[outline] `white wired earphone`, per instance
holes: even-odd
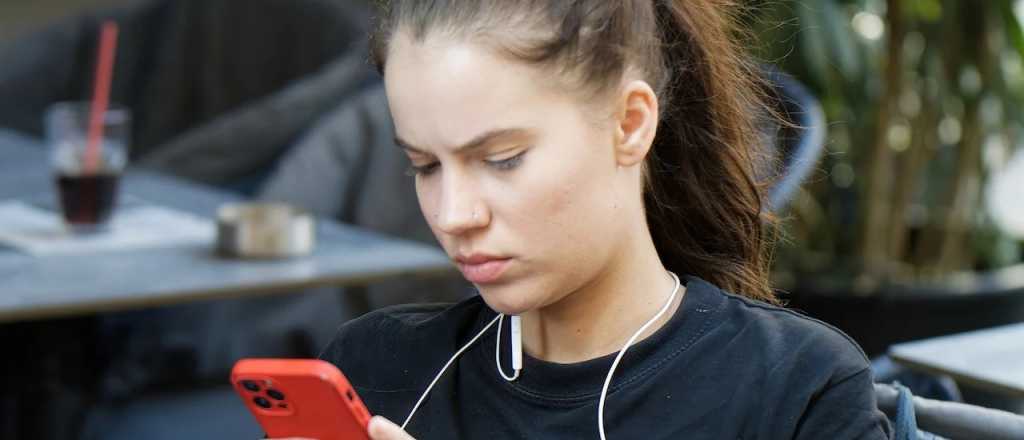
[[[501,366],[500,355],[501,328],[505,315],[500,314],[493,319],[478,333],[449,359],[425,390],[401,426],[404,430],[433,387],[455,360],[497,322],[499,326],[495,348],[495,359],[498,372],[504,379],[511,382],[517,379],[522,369],[522,357],[521,324],[519,316],[512,316],[510,324],[512,344],[512,361],[514,373],[511,377],[506,375]],[[615,358],[606,376],[599,399],[598,412],[598,429],[601,440],[606,440],[604,425],[604,407],[607,394],[614,372],[627,350],[635,341],[642,334],[664,314],[669,310],[677,295],[681,282],[677,275],[669,271],[669,275],[674,279],[674,287],[667,301],[657,313],[637,330],[627,341]]]

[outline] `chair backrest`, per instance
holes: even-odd
[[[362,3],[327,0],[147,0],[73,17],[22,38],[0,52],[0,125],[31,134],[41,135],[44,108],[57,100],[86,100],[90,97],[99,22],[110,18],[118,22],[120,31],[110,99],[133,110],[131,157],[133,161],[187,143],[219,146],[235,138],[227,137],[215,139],[202,132],[278,96],[283,90],[322,74],[332,63],[364,44],[369,12]],[[231,153],[240,156],[266,156],[271,164],[275,154],[261,154],[264,149],[278,154],[311,123],[351,92],[336,87],[307,95],[304,100],[263,118],[255,127],[274,132],[243,140]],[[253,126],[247,132],[231,126],[236,133],[253,133]],[[178,169],[159,169],[177,175]],[[222,152],[212,151],[205,156],[212,157]]]
[[[922,430],[942,437],[954,439],[991,440],[1017,440],[1024,439],[1024,416],[1002,411],[961,403],[937,401],[914,396],[912,398],[917,427]],[[895,387],[883,384],[874,384],[879,408],[891,418],[895,417],[899,397],[899,393]]]
[[[776,212],[783,210],[792,200],[798,188],[814,169],[825,148],[826,126],[826,117],[819,102],[806,87],[794,78],[773,67],[763,67],[765,76],[771,88],[769,92],[774,110],[785,119],[785,123],[770,123],[772,129],[765,132],[765,145],[767,156],[774,158],[774,163],[761,172],[774,176],[774,181],[769,190],[769,210]]]

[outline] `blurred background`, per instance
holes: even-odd
[[[0,18],[0,41],[7,42],[21,35],[38,30],[55,21],[93,10],[130,4],[134,0],[41,0],[37,1],[21,0],[7,0],[3,6],[3,14]]]
[[[760,60],[777,109],[790,123],[766,128],[764,146],[778,161],[762,165],[771,180],[771,209],[783,226],[773,262],[773,283],[789,306],[840,328],[865,348],[880,381],[899,380],[920,395],[1024,414],[1024,154],[1024,0],[748,0],[742,17],[751,33],[750,49]],[[155,173],[227,198],[285,202],[353,230],[423,246],[434,246],[395,148],[379,78],[366,63],[367,2],[320,0],[4,0],[0,5],[0,135],[0,161],[5,160],[4,141],[45,148],[44,112],[53,102],[91,99],[100,22],[115,19],[121,30],[109,99],[132,110],[129,169]],[[454,301],[472,291],[451,271],[419,278],[392,276],[302,290],[300,294],[175,301],[158,307],[118,306],[26,318],[0,314],[0,340],[16,354],[35,360],[16,367],[12,355],[4,359],[8,385],[18,389],[0,400],[0,438],[213,438],[260,434],[225,381],[233,360],[247,356],[315,356],[341,322],[378,307],[412,301]],[[949,339],[930,360],[911,342],[994,328],[977,340]],[[0,198],[31,195],[0,175],[0,184],[12,185]],[[0,294],[25,295],[8,289],[0,279]]]

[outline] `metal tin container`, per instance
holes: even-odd
[[[227,257],[264,259],[296,257],[310,254],[315,246],[315,220],[309,213],[284,203],[234,203],[220,207],[217,216],[217,253]]]

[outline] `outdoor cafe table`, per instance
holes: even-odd
[[[318,219],[316,249],[310,256],[292,259],[263,261],[220,258],[213,254],[213,243],[195,243],[84,255],[31,256],[0,247],[0,323],[89,314],[108,311],[168,305],[195,301],[273,293],[297,292],[309,287],[358,285],[391,277],[429,275],[454,270],[440,249],[426,245],[392,238],[325,219]],[[54,187],[45,149],[40,141],[0,130],[0,201],[12,199],[54,200]],[[212,220],[219,205],[240,199],[233,194],[151,172],[130,169],[121,181],[121,194]]]
[[[1015,324],[898,344],[890,348],[889,355],[897,362],[919,371],[936,374],[948,374],[959,383],[992,392],[1015,399],[1024,399],[1024,323]]]
[[[427,276],[455,270],[442,251],[432,246],[392,238],[325,219],[317,219],[317,245],[310,256],[279,260],[244,260],[215,257],[212,243],[184,242],[155,247],[99,252],[91,254],[34,256],[0,245],[0,346],[4,346],[4,361],[0,363],[0,388],[0,438],[75,439],[75,429],[54,414],[68,414],[68,408],[76,408],[89,397],[94,381],[85,353],[100,342],[90,339],[95,330],[92,317],[105,312],[165,306],[208,300],[278,293],[295,293],[311,287],[361,285],[390,277]],[[19,200],[35,205],[48,201],[55,207],[55,188],[43,142],[0,129],[0,201]],[[121,196],[212,220],[219,205],[241,199],[237,195],[156,173],[129,169],[121,183]]]

